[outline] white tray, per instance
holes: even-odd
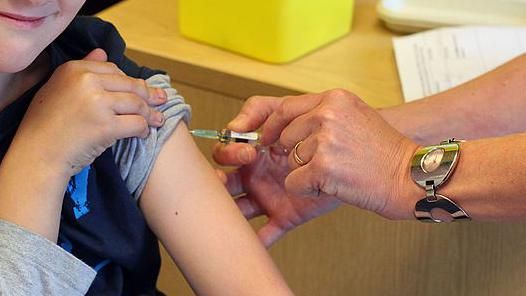
[[[379,16],[385,23],[387,27],[393,30],[401,32],[415,32],[436,27],[456,25],[526,25],[526,0],[381,0],[378,4],[377,8]]]

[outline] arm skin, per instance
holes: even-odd
[[[210,165],[202,155],[191,138],[185,125],[181,123],[164,146],[158,157],[140,200],[140,206],[149,224],[180,268],[196,293],[202,295],[292,295],[268,254],[258,240],[254,232],[242,215]]]
[[[523,112],[526,108],[526,55],[522,55],[496,69],[457,87],[421,100],[385,109],[379,111],[386,121],[402,133],[417,142],[423,144],[435,144],[446,138],[454,136],[460,139],[476,139],[484,137],[493,137],[526,131],[526,117]]]
[[[0,219],[14,223],[34,233],[39,234],[56,243],[58,234],[62,204],[65,191],[70,176],[62,166],[54,166],[45,155],[26,145],[18,145],[16,139],[0,165]]]
[[[439,192],[450,197],[461,205],[475,220],[494,221],[524,220],[526,216],[526,208],[523,197],[526,193],[526,163],[523,156],[526,146],[526,120],[524,113],[526,109],[526,55],[523,55],[488,73],[474,80],[445,92],[415,102],[381,110],[380,115],[392,126],[418,144],[435,144],[450,137],[472,140],[462,144],[460,162],[449,182],[440,188]],[[396,162],[401,164],[407,174],[403,179],[405,184],[401,186],[400,196],[393,199],[405,200],[406,206],[398,205],[391,209],[387,208],[378,214],[395,219],[414,219],[413,212],[414,204],[424,196],[424,190],[413,183],[409,174],[409,169],[412,153],[407,153],[405,159],[400,159]]]
[[[476,220],[492,221],[521,220],[526,219],[526,209],[523,197],[526,193],[526,163],[523,156],[526,146],[526,117],[523,112],[526,108],[526,55],[523,55],[482,76],[450,90],[410,103],[384,109],[379,111],[385,120],[405,135],[423,145],[435,144],[450,137],[462,139],[470,139],[489,138],[484,140],[470,141],[462,144],[460,161],[449,182],[440,189],[441,193],[455,200]],[[406,191],[411,204],[422,195],[422,190],[408,183]],[[407,213],[407,219],[413,218],[411,213]]]
[[[485,221],[526,221],[526,205],[525,201],[526,191],[526,162],[523,157],[526,150],[526,134],[516,134],[508,136],[466,142],[461,145],[461,155],[458,166],[447,184],[440,189],[440,193],[450,197],[461,205],[474,220]],[[422,189],[418,189],[422,197]]]

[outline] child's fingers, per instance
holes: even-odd
[[[143,117],[147,122],[149,126],[160,127],[164,122],[164,115],[160,112],[152,108],[143,100],[138,96],[134,94],[128,93],[112,93],[113,102],[112,103],[112,108],[115,113],[119,115],[139,115]]]
[[[144,117],[137,115],[121,115],[123,116],[118,116],[112,129],[113,133],[113,138],[117,140],[126,138],[135,137],[146,138],[149,134],[149,126],[147,122]]]
[[[83,60],[87,61],[106,62],[108,58],[107,54],[106,53],[103,49],[99,48],[95,48],[97,49],[92,50],[89,54],[84,57]]]
[[[153,106],[155,106],[163,104],[167,102],[168,96],[165,90],[160,88],[158,88],[148,87],[149,93],[150,93],[149,100],[149,104]]]
[[[113,74],[117,75],[126,76],[126,75],[116,64],[109,62],[103,62],[80,60],[73,60],[75,61],[70,61],[60,66],[59,69],[65,69],[73,71],[78,73],[79,72],[98,74]]]
[[[128,92],[133,93],[137,95],[143,99],[150,105],[157,105],[166,101],[166,93],[163,91],[158,91],[154,88],[149,88],[144,79],[138,79],[126,76],[106,74],[99,74],[98,77],[102,87],[106,90],[112,92]]]

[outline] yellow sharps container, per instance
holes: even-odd
[[[348,33],[351,27],[353,8],[353,0],[178,0],[179,24],[181,33],[186,37],[236,52],[264,61],[274,63],[283,63],[291,61],[315,49]]]

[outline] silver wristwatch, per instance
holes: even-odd
[[[428,146],[418,150],[413,157],[411,167],[411,174],[414,182],[425,189],[427,195],[415,204],[415,217],[422,222],[433,222],[437,223],[446,221],[433,216],[434,210],[441,210],[449,214],[452,221],[465,221],[471,219],[467,213],[456,203],[446,196],[437,193],[438,188],[445,183],[456,167],[460,154],[460,140],[450,139],[442,142],[438,145]]]

